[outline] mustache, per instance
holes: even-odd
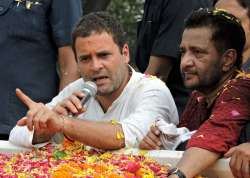
[[[98,80],[99,79],[109,78],[111,77],[107,74],[98,74],[98,75],[84,76],[84,79],[90,81],[94,82]]]
[[[186,71],[181,71],[182,76],[183,75],[192,74],[197,74],[197,72],[193,70],[190,70]]]
[[[198,73],[195,71],[189,70],[191,71],[181,71],[181,75],[183,79],[188,75],[195,75]]]

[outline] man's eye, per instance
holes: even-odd
[[[204,54],[204,51],[198,49],[193,51],[195,55],[200,55]]]
[[[182,57],[185,52],[185,50],[184,49],[180,49],[179,51],[181,55]]]
[[[194,50],[193,52],[196,57],[197,58],[198,58],[202,59],[205,53],[204,51],[200,50]]]
[[[194,53],[198,54],[202,52],[199,50],[194,50]]]
[[[87,56],[79,56],[78,59],[80,61],[86,61],[90,58]]]
[[[99,56],[98,57],[102,58],[106,58],[111,54],[109,53],[101,53],[97,55]]]

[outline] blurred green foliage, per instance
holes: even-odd
[[[107,9],[107,11],[119,20],[122,24],[124,28],[125,32],[127,32],[128,40],[132,57],[133,59],[133,54],[134,52],[136,39],[137,23],[141,18],[143,13],[143,6],[144,0],[122,0],[124,1],[118,0],[111,0],[111,1]]]

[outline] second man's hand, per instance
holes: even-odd
[[[20,100],[22,102],[28,107],[28,111],[25,117],[21,118],[17,123],[17,125],[22,126],[27,126],[29,130],[33,130],[34,129],[39,132],[43,130],[47,130],[48,133],[53,133],[62,132],[63,130],[64,120],[63,116],[60,115],[53,111],[47,107],[42,103],[38,103],[34,101],[26,95],[19,89],[16,89],[16,94],[17,96]]]
[[[150,130],[140,143],[139,146],[140,149],[151,150],[159,150],[161,145],[162,145],[160,139],[160,131],[157,127],[153,126],[151,126]]]

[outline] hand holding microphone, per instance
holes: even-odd
[[[68,115],[72,116],[73,115],[78,115],[85,111],[85,105],[88,101],[90,98],[95,96],[97,91],[97,87],[95,83],[90,81],[86,82],[85,82],[82,90],[74,92],[72,95],[65,99],[61,102],[56,105],[53,109],[53,110],[59,114],[66,115],[64,116]]]

